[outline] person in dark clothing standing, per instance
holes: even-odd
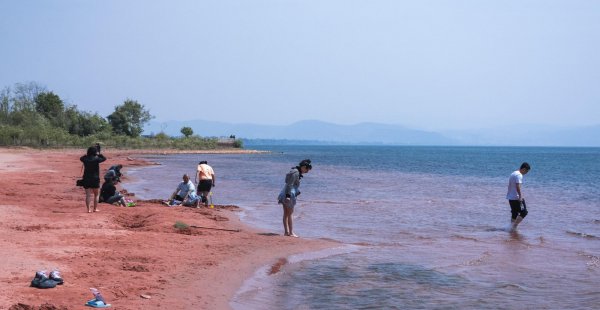
[[[100,171],[99,164],[107,159],[100,153],[100,150],[98,146],[92,146],[87,149],[87,154],[81,157],[80,160],[83,164],[84,169],[83,176],[83,184],[86,194],[86,205],[88,213],[92,212],[91,207],[92,197],[93,199],[93,211],[98,213],[98,199],[100,184],[100,176],[99,178]]]

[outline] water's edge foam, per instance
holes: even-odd
[[[229,304],[235,310],[258,309],[264,309],[265,305],[263,301],[259,306],[250,303],[251,300],[264,300],[261,296],[267,294],[272,297],[272,289],[276,284],[276,278],[283,274],[292,265],[307,261],[316,260],[331,257],[337,255],[347,254],[358,250],[365,247],[364,246],[346,244],[336,247],[315,251],[306,252],[292,255],[286,258],[284,264],[277,262],[273,264],[265,265],[257,269],[251,277],[245,280],[243,284],[234,295]],[[277,265],[277,271],[273,273],[274,265]]]

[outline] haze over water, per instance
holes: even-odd
[[[242,207],[242,220],[267,232],[282,233],[282,209],[275,202],[286,172],[304,158],[312,159],[314,169],[303,178],[299,200],[294,215],[294,230],[300,237],[333,239],[353,246],[346,251],[315,259],[293,258],[280,274],[267,276],[260,272],[244,286],[231,305],[238,309],[445,309],[449,308],[492,309],[588,309],[600,306],[600,181],[600,148],[413,147],[401,146],[272,146],[270,154],[148,156],[163,165],[126,172],[140,180],[124,186],[140,198],[165,198],[172,192],[183,173],[193,173],[199,160],[206,159],[218,174],[213,199],[218,204],[234,204]],[[524,177],[523,192],[528,204],[529,214],[515,235],[505,231],[510,221],[510,209],[505,198],[508,176],[524,161],[530,162],[533,170]]]

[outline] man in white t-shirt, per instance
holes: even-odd
[[[531,170],[530,166],[527,162],[521,163],[520,170],[515,171],[511,174],[509,178],[508,191],[506,197],[509,201],[509,203],[511,210],[511,231],[515,231],[519,224],[528,213],[526,207],[522,208],[522,203],[525,207],[524,198],[521,189],[521,185],[523,182],[523,176]]]
[[[179,183],[176,189],[171,196],[168,202],[169,206],[177,205],[179,204],[192,206],[197,205],[199,198],[196,193],[196,189],[194,185],[190,180],[188,175],[184,174],[182,178],[184,180],[180,183]]]

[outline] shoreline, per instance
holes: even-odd
[[[115,155],[128,154],[155,154],[159,155],[182,154],[252,154],[269,153],[272,151],[234,148],[221,148],[201,150],[188,150],[166,149],[145,149],[123,148],[103,148],[103,153],[107,152]],[[82,148],[69,147],[63,148],[34,148],[26,146],[0,146],[0,152],[4,153],[33,151],[31,152],[72,152],[84,154],[86,150]]]
[[[78,149],[42,150],[23,148],[0,148],[0,194],[4,197],[0,205],[0,255],[7,258],[0,268],[0,278],[6,284],[0,288],[0,309],[22,304],[37,307],[45,303],[58,309],[80,308],[92,296],[88,288],[97,287],[109,303],[120,309],[163,309],[169,307],[175,309],[231,309],[230,302],[243,283],[262,267],[271,265],[275,266],[291,255],[337,247],[340,243],[319,239],[298,239],[261,231],[242,223],[237,214],[235,206],[215,206],[215,209],[178,207],[168,208],[153,201],[137,201],[137,208],[122,208],[100,203],[98,213],[86,213],[83,189],[76,187],[74,181],[80,177],[81,163],[77,160],[85,151]],[[149,150],[123,150],[115,149],[104,152],[108,160],[101,164],[101,171],[118,162],[122,162],[126,168],[147,166],[152,164],[133,157],[137,154],[172,154],[187,153],[176,150],[153,152]],[[30,282],[37,270],[58,268],[65,280],[65,285],[45,290],[29,287]],[[188,224],[207,228],[189,228],[181,232],[173,227],[174,222],[183,221]],[[210,229],[212,228],[235,230],[240,232]]]

